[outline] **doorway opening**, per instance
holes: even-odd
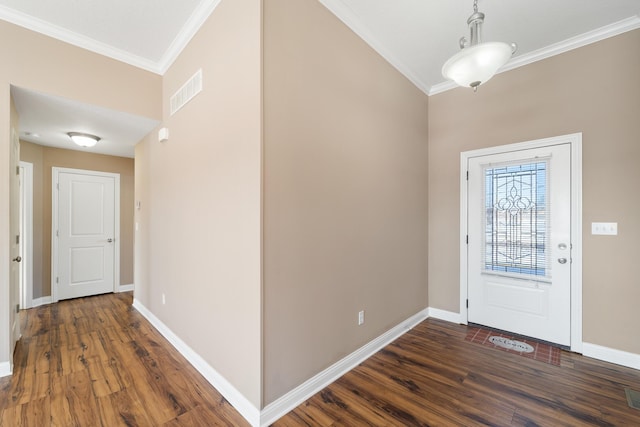
[[[581,178],[581,133],[476,150],[461,153],[461,182],[460,309],[463,323],[474,323],[566,346],[577,352],[582,352],[582,286],[581,267],[582,261]]]

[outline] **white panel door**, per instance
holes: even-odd
[[[468,321],[479,324],[567,346],[571,344],[571,147],[569,143],[468,158]]]
[[[56,232],[57,250],[57,272],[54,285],[56,289],[56,300],[74,298],[111,292],[115,290],[116,220],[116,177],[105,174],[95,174],[79,172],[57,172],[57,228]]]

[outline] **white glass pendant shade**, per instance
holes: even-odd
[[[475,88],[489,80],[500,68],[508,62],[513,53],[513,47],[507,43],[499,42],[487,42],[466,47],[449,59],[444,65],[442,69],[443,76],[454,81],[459,85],[465,87],[471,87]]]
[[[96,145],[100,138],[94,135],[87,134],[75,132],[71,132],[67,134],[72,140],[76,144],[82,147],[92,147]]]

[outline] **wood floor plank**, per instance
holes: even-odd
[[[334,419],[329,416],[321,409],[313,405],[308,401],[298,408],[294,409],[283,421],[283,426],[310,426],[329,427],[334,423]]]
[[[26,403],[10,407],[0,413],[0,427],[21,427],[44,426],[50,426],[50,411],[49,396],[39,399],[35,399]]]
[[[490,425],[504,424],[511,420],[516,408],[500,399],[492,399],[483,393],[475,393],[469,390],[462,390],[458,387],[443,387],[435,383],[422,381],[414,376],[412,371],[402,373],[391,370],[384,370],[369,368],[367,364],[360,367],[354,374],[360,381],[364,378],[373,378],[382,387],[399,396],[404,396],[400,400],[400,405],[404,406],[404,402],[410,401],[432,414],[428,421],[433,422],[437,421],[455,423],[459,425],[467,424],[472,420]],[[440,417],[436,418],[437,413]]]
[[[127,390],[122,390],[117,392],[99,397],[97,403],[99,414],[99,418],[103,427],[132,426],[149,426],[154,425],[152,420],[148,417],[147,412],[137,396],[131,393]]]
[[[360,401],[356,396],[352,396],[349,391],[334,383],[334,387],[330,390],[326,389],[311,398],[309,402],[316,407],[321,408],[326,415],[333,420],[333,424],[344,423],[355,425],[371,426],[388,424],[392,422],[390,418],[386,417],[380,410],[370,403],[365,405],[366,401]]]
[[[98,418],[97,404],[96,399],[92,392],[91,385],[91,381],[86,370],[82,370],[65,375],[53,377],[51,381],[51,426],[95,426],[101,424]]]
[[[222,411],[216,415],[216,419],[212,419],[212,413],[210,409],[200,406],[195,407],[164,424],[163,427],[201,427],[220,426],[237,427],[250,425],[245,421],[233,415],[230,419],[226,417],[225,411]]]

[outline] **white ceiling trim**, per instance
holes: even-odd
[[[498,73],[500,73],[524,66],[557,55],[612,37],[640,28],[640,16],[634,16],[623,20],[580,35],[519,56],[508,62],[505,66],[500,69]],[[453,81],[448,81],[432,86],[428,92],[428,95],[433,95],[458,87]]]
[[[640,17],[634,16],[623,20],[588,32],[545,47],[515,58],[504,66],[501,71],[506,71],[557,55],[612,37],[640,28]]]
[[[357,35],[362,39],[381,56],[416,86],[426,94],[429,94],[429,87],[414,74],[403,62],[398,59],[376,39],[376,38],[361,22],[353,10],[347,6],[340,0],[318,0],[321,3]]]
[[[179,55],[195,35],[211,14],[223,0],[207,0],[202,2],[194,11],[167,50],[160,61],[158,65],[159,74],[163,75],[175,61]]]
[[[83,35],[76,33],[23,13],[0,5],[0,19],[27,29],[62,41],[107,57],[159,74],[159,68],[157,64],[147,59],[129,53]]]
[[[113,47],[109,45],[26,14],[0,5],[0,19],[39,33],[96,53],[157,74],[163,75],[173,63],[222,0],[203,0],[190,16],[159,62],[155,62]]]

